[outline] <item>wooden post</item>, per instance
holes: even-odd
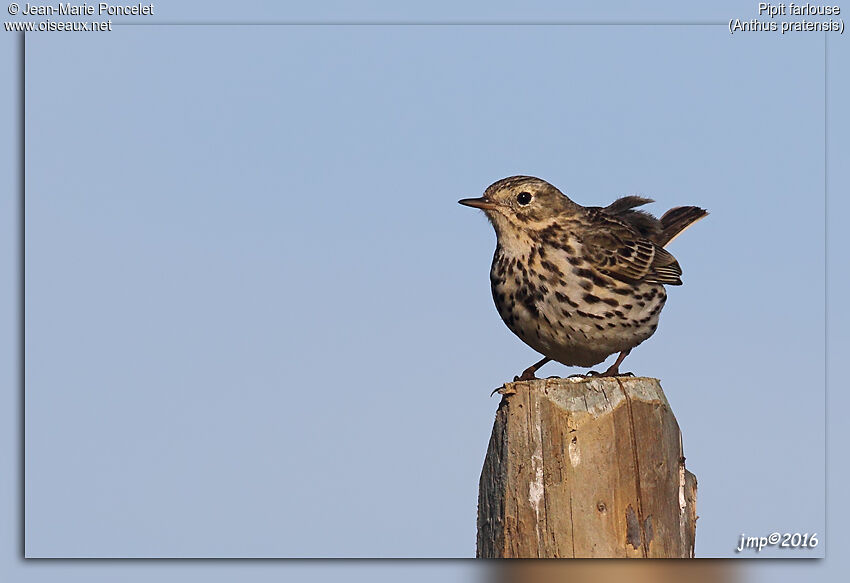
[[[685,469],[680,429],[657,379],[636,377],[543,379],[505,384],[480,479],[479,494],[477,556],[483,558],[506,557],[526,558],[535,557],[693,557],[696,519],[696,477]]]

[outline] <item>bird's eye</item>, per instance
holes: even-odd
[[[528,192],[524,191],[517,194],[517,202],[521,205],[526,205],[530,203],[532,199],[532,195]]]

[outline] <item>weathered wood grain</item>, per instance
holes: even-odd
[[[680,430],[658,380],[649,378],[609,378],[545,379],[505,384],[481,476],[479,493],[477,557],[693,557],[696,519],[696,478],[685,469]]]

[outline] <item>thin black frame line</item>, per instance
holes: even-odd
[[[829,366],[829,320],[828,316],[829,296],[829,280],[828,276],[829,266],[828,237],[828,168],[828,134],[828,45],[829,32],[824,32],[824,163],[824,315],[824,451],[824,523],[825,535],[829,533],[828,524],[829,519],[828,504],[829,476],[828,436]],[[824,559],[828,556],[828,536],[825,537]]]
[[[19,402],[18,407],[21,440],[18,452],[18,469],[20,473],[19,488],[19,531],[20,535],[19,552],[22,558],[26,558],[25,519],[26,508],[25,469],[26,450],[25,439],[26,434],[25,421],[25,270],[25,144],[26,77],[25,63],[26,43],[26,33],[22,31],[19,35],[18,51],[19,55],[18,62],[18,111],[19,115],[18,124],[19,152],[17,216],[19,223],[18,253],[17,257],[19,278],[17,291],[18,321],[18,339],[19,345],[17,349],[18,363],[17,373],[18,396]]]
[[[113,22],[111,26],[267,26],[450,26],[477,26],[481,27],[492,26],[550,26],[554,27],[569,26],[727,26],[727,22],[713,21],[665,22],[639,22],[577,21],[528,21],[524,22],[484,21],[449,21],[445,22],[435,21],[262,21],[194,22],[164,21],[162,22]]]

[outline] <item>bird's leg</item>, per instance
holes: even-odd
[[[619,372],[619,366],[630,352],[630,349],[621,352],[612,366],[598,376],[603,377],[609,377],[622,376],[629,375],[633,376],[632,373],[623,373],[623,375]]]
[[[525,370],[523,372],[521,375],[514,378],[514,382],[521,381],[526,381],[536,379],[535,374],[538,369],[547,363],[551,360],[549,357],[545,357],[539,361]]]

